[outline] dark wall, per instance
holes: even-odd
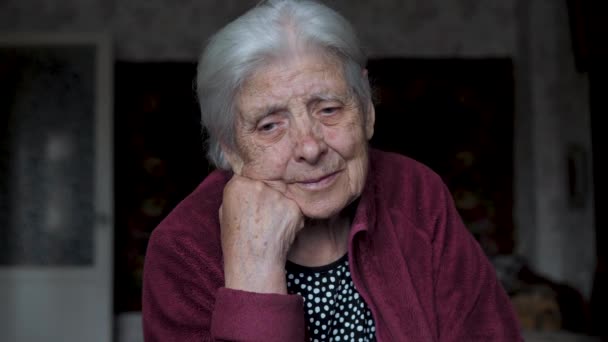
[[[586,24],[585,28],[588,47],[588,54],[586,58],[590,82],[590,100],[592,135],[593,151],[593,169],[595,192],[595,214],[597,245],[597,263],[591,303],[592,307],[594,331],[603,337],[602,340],[608,340],[608,330],[605,310],[608,305],[608,297],[606,292],[608,285],[608,236],[606,229],[608,225],[608,217],[604,214],[608,212],[608,201],[606,197],[608,190],[608,183],[605,176],[608,175],[608,168],[605,160],[606,156],[605,146],[608,142],[606,119],[602,117],[608,113],[608,102],[606,98],[608,86],[608,44],[605,43],[608,36],[608,2],[589,0],[583,2],[582,13]]]

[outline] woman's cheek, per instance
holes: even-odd
[[[354,130],[349,127],[342,127],[339,129],[328,129],[325,134],[326,143],[333,149],[345,158],[351,157],[355,154],[359,147],[364,147],[358,145],[365,145],[367,143],[358,130]]]
[[[251,159],[251,162],[245,165],[243,171],[243,175],[250,178],[260,180],[274,180],[281,179],[285,170],[288,157],[285,152],[276,148],[266,148],[262,153],[258,153],[255,158]]]

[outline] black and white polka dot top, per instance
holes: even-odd
[[[333,342],[348,341],[375,341],[375,327],[372,315],[367,305],[356,289],[351,277],[347,254],[338,260],[326,266],[314,267],[305,267],[288,261],[286,265],[287,289],[290,294],[298,294],[303,297],[305,314],[310,341],[329,341]]]

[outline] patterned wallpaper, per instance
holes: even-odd
[[[126,1],[104,0],[2,0],[0,4],[0,31],[55,31],[70,32],[106,30],[112,33],[115,40],[117,57],[127,60],[193,60],[197,56],[204,41],[218,28],[257,2],[253,0],[206,1],[202,0],[136,0]],[[515,48],[516,24],[514,13],[515,0],[385,0],[381,1],[343,0],[333,0],[326,2],[351,20],[359,32],[363,42],[371,56],[477,56],[482,55],[505,56],[512,55]]]

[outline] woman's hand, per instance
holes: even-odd
[[[261,293],[287,293],[286,287],[284,266],[286,261],[287,254],[298,232],[304,225],[304,220],[301,212],[296,203],[283,195],[279,189],[272,188],[263,182],[236,175],[225,186],[223,197],[223,202],[219,212],[225,277],[225,286],[229,288]]]

